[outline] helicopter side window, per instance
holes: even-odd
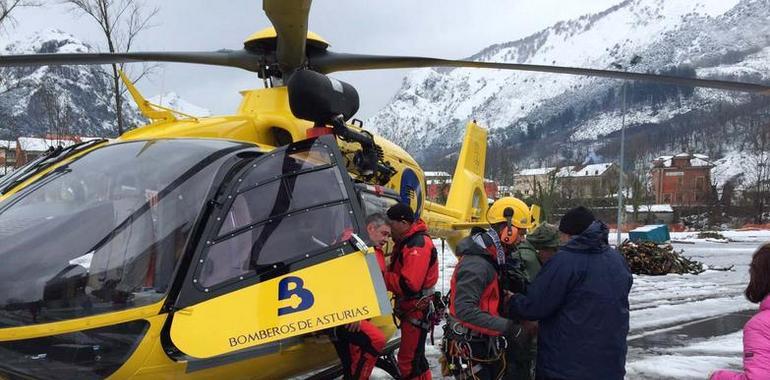
[[[220,237],[234,230],[256,221],[262,221],[290,210],[298,210],[333,201],[339,201],[345,199],[343,183],[339,171],[335,166],[323,170],[307,172],[299,175],[289,175],[253,188],[238,195],[235,205],[228,213],[226,219],[219,232]]]
[[[242,178],[231,206],[224,216],[213,244],[206,253],[199,280],[201,286],[208,287],[233,279],[273,269],[277,265],[287,265],[333,248],[348,239],[354,228],[354,218],[343,180],[343,174],[326,148],[315,146],[309,150],[293,152],[278,152],[258,160]]]
[[[323,166],[327,167],[333,165],[333,158],[324,150],[304,150],[291,152],[282,151],[270,154],[265,159],[253,165],[259,165],[259,169],[249,171],[241,180],[238,190],[239,193],[254,187],[269,182],[288,174],[302,172]]]

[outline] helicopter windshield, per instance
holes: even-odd
[[[0,327],[10,327],[69,319],[155,303],[163,298],[191,230],[212,184],[215,172],[229,153],[245,146],[227,141],[181,139],[131,142],[107,145],[57,169],[0,204],[0,310]]]

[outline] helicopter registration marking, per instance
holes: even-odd
[[[196,304],[175,313],[171,328],[171,337],[177,347],[186,354],[198,358],[207,358],[337,326],[381,315],[390,312],[387,295],[384,290],[384,285],[375,256],[356,252],[324,262]],[[207,331],[203,335],[197,331]]]

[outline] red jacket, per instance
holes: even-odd
[[[419,218],[401,241],[395,245],[389,269],[384,275],[386,285],[388,290],[395,294],[402,303],[413,303],[419,296],[422,290],[431,288],[438,282],[438,267],[437,252],[427,231],[425,223]]]
[[[513,322],[500,316],[501,295],[496,261],[497,251],[494,245],[487,245],[483,247],[475,241],[474,237],[483,241],[483,236],[478,234],[464,239],[458,243],[457,252],[461,257],[454,271],[451,283],[449,312],[451,316],[467,328],[484,335],[497,336],[504,334],[513,328]]]

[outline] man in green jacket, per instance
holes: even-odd
[[[555,226],[543,223],[526,236],[526,240],[519,244],[513,255],[521,264],[521,272],[525,277],[527,284],[532,283],[540,270],[542,265],[554,255],[560,245],[560,235],[558,230]],[[513,343],[507,353],[509,360],[513,365],[509,365],[510,372],[508,378],[516,380],[535,380],[535,361],[537,354],[537,322],[524,322],[525,330],[528,336],[523,339]]]

